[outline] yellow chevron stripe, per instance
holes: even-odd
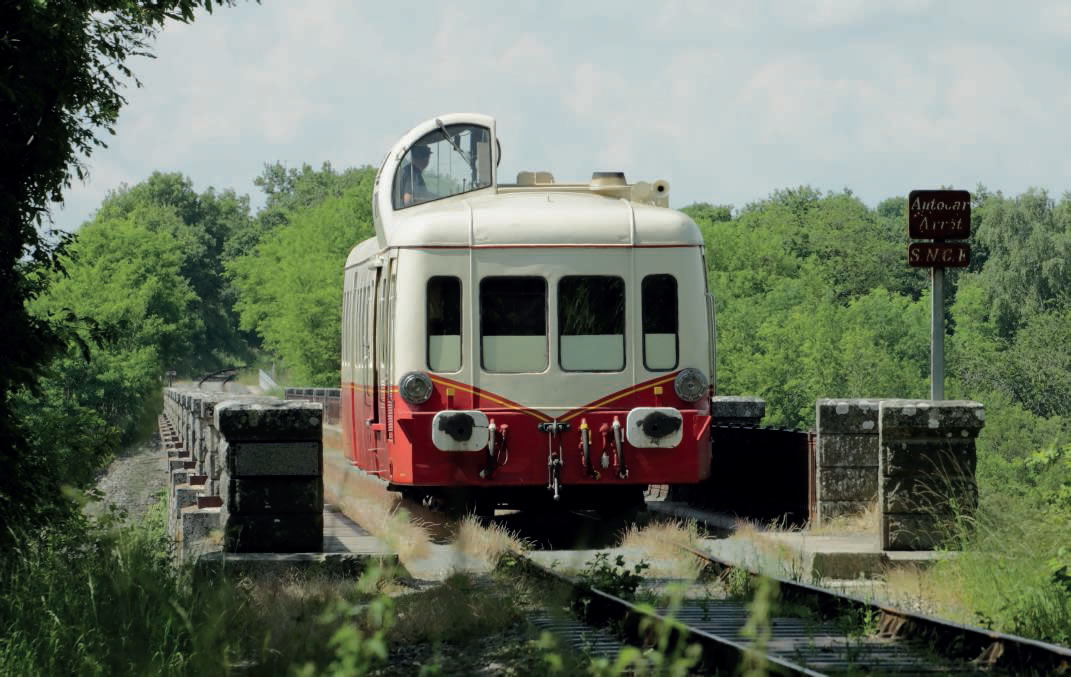
[[[647,383],[616,394],[590,405],[584,407],[574,413],[560,419],[559,421],[567,421],[589,411],[596,409],[635,393],[651,388],[655,386],[667,383],[675,379],[675,374],[656,381]]]
[[[482,391],[478,392],[461,384],[443,381],[431,376],[433,382],[437,383],[445,387],[455,388],[484,399],[490,400],[506,408],[528,414],[545,422],[551,421],[552,419],[530,408],[521,406],[508,402]]]

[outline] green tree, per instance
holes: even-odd
[[[712,225],[713,223],[731,221],[732,217],[732,205],[715,205],[708,203],[695,203],[682,209],[683,212],[687,214],[698,224]]]
[[[196,293],[182,272],[186,257],[173,233],[182,222],[169,208],[148,204],[123,217],[101,216],[80,231],[67,262],[67,275],[55,281],[48,295],[35,303],[32,310],[43,315],[62,307],[90,320],[98,329],[98,345],[92,346],[90,361],[78,350],[69,349],[52,367],[45,383],[63,393],[64,399],[92,408],[128,440],[144,407],[141,403],[159,387],[160,375],[170,363],[189,361],[195,338],[203,329],[203,322],[196,311],[199,305]],[[83,335],[84,343],[90,343],[90,336]]]
[[[29,314],[25,303],[41,296],[53,275],[40,275],[39,271],[63,271],[60,254],[70,237],[48,230],[50,205],[61,201],[63,190],[86,175],[86,158],[104,144],[100,133],[112,133],[124,100],[120,89],[132,75],[128,63],[131,57],[150,55],[150,42],[167,19],[191,22],[198,7],[209,11],[226,0],[92,0],[71,1],[13,0],[0,4],[0,153],[5,160],[0,167],[0,316],[4,320],[5,337],[0,356],[0,463],[6,470],[0,481],[0,523],[13,524],[41,515],[25,506],[41,503],[26,479],[33,470],[35,449],[28,447],[27,429],[13,417],[12,398],[19,389],[34,386],[43,364],[65,348],[66,330],[57,318]]]
[[[848,191],[824,195],[808,186],[774,192],[769,199],[746,206],[734,218],[729,208],[701,204],[686,208],[704,233],[709,281],[718,305],[718,390],[727,394],[757,394],[767,399],[768,422],[800,426],[812,423],[815,398],[830,396],[923,396],[927,358],[927,316],[922,275],[906,266],[905,198],[891,198],[872,211]]]
[[[36,318],[70,314],[82,319],[67,350],[51,359],[32,389],[24,388],[11,398],[14,413],[27,429],[26,448],[35,452],[20,455],[20,469],[33,470],[22,478],[21,488],[35,493],[45,516],[53,516],[61,485],[80,486],[91,482],[100,466],[121,444],[128,443],[156,417],[160,374],[166,365],[188,353],[192,339],[203,326],[195,312],[197,297],[181,273],[183,255],[174,236],[167,229],[147,227],[146,223],[180,222],[170,209],[149,204],[124,217],[99,217],[80,231],[62,260],[67,273],[53,281],[47,294],[36,299],[29,308]]]
[[[983,263],[979,275],[995,327],[1002,338],[1009,339],[1035,314],[1071,305],[1071,193],[1065,193],[1059,203],[1054,202],[1044,190],[1031,189],[1015,198],[1006,198],[999,192],[990,195],[985,188],[972,212],[972,257],[978,257]]]
[[[330,386],[338,384],[341,331],[342,272],[346,257],[353,245],[373,235],[371,195],[375,169],[365,168],[354,173],[352,169],[344,175],[360,178],[336,197],[328,197],[311,208],[293,207],[283,213],[286,222],[265,235],[252,253],[231,260],[226,266],[238,292],[237,308],[243,329],[254,331],[262,338],[264,347],[283,361],[296,384]]]
[[[254,219],[244,226],[233,231],[224,246],[224,258],[228,260],[251,253],[265,235],[290,222],[293,214],[315,206],[330,198],[338,198],[349,189],[366,183],[365,170],[360,168],[350,168],[337,173],[327,161],[317,170],[304,163],[300,169],[288,168],[279,162],[265,165],[264,170],[253,182],[266,194],[266,204]]]
[[[237,330],[237,318],[232,309],[235,294],[224,275],[224,247],[233,235],[248,228],[251,221],[248,196],[237,196],[232,189],[217,193],[212,187],[199,194],[194,191],[192,180],[179,174],[154,172],[148,179],[132,187],[123,187],[108,196],[98,211],[97,219],[110,220],[134,214],[151,230],[166,230],[174,239],[182,259],[181,274],[189,283],[197,297],[193,311],[202,321],[202,331],[192,337],[190,349],[184,352],[182,361],[174,364],[176,368],[203,371],[219,368],[224,363],[243,357],[247,349]],[[150,206],[160,206],[162,210],[142,209]]]

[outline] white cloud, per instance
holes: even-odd
[[[535,35],[526,33],[522,35],[503,52],[496,65],[499,70],[507,73],[518,72],[530,73],[533,80],[544,81],[549,78],[557,78],[557,64],[553,51]]]
[[[1033,183],[1061,192],[1071,186],[1071,171],[1065,150],[1071,143],[1071,75],[1064,64],[1071,62],[1071,10],[1065,2],[1045,2],[1033,14],[1004,3],[924,0],[780,2],[673,0],[660,4],[608,2],[553,11],[541,6],[504,6],[484,0],[429,8],[417,2],[402,6],[325,0],[314,3],[244,3],[165,30],[156,47],[158,59],[133,64],[146,87],[130,91],[112,146],[90,158],[91,181],[71,191],[63,222],[81,221],[117,181],[137,182],[156,169],[182,171],[201,188],[210,184],[256,194],[251,181],[264,162],[377,166],[388,146],[411,125],[442,112],[469,110],[497,115],[505,152],[503,173],[535,168],[550,170],[561,179],[586,178],[592,169],[619,169],[638,179],[664,176],[672,180],[674,205],[703,199],[743,204],[784,186],[810,182],[822,189],[849,186],[871,203],[926,182],[988,185],[1014,193]]]

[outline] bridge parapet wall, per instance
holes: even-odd
[[[284,389],[284,399],[288,401],[301,401],[320,402],[324,408],[324,421],[328,424],[337,425],[340,421],[340,388],[306,388],[290,387]]]
[[[712,425],[719,426],[758,426],[765,415],[765,400],[756,397],[742,396],[713,396],[711,400],[711,411]]]
[[[171,534],[185,553],[218,550],[229,552],[313,552],[322,550],[323,514],[322,467],[322,404],[302,401],[288,402],[279,399],[166,388],[163,415],[176,431],[174,443],[167,445],[171,471],[169,505]]]

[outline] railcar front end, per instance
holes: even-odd
[[[644,200],[618,177],[586,184],[552,184],[545,174],[528,175],[513,185],[500,185],[494,176],[498,150],[493,121],[481,116],[446,116],[411,131],[386,159],[376,187],[377,238],[357,246],[347,261],[343,310],[343,439],[351,463],[406,494],[459,498],[484,509],[500,506],[523,507],[549,500],[580,507],[601,507],[641,500],[646,485],[696,483],[710,474],[710,397],[713,387],[713,305],[707,290],[702,239],[694,223],[681,213],[658,206],[664,195]],[[454,193],[421,203],[412,167],[427,163],[415,157],[429,147],[441,163],[458,157],[461,168],[449,185]],[[664,183],[641,187],[643,197],[665,190]],[[429,184],[426,168],[419,182]]]

